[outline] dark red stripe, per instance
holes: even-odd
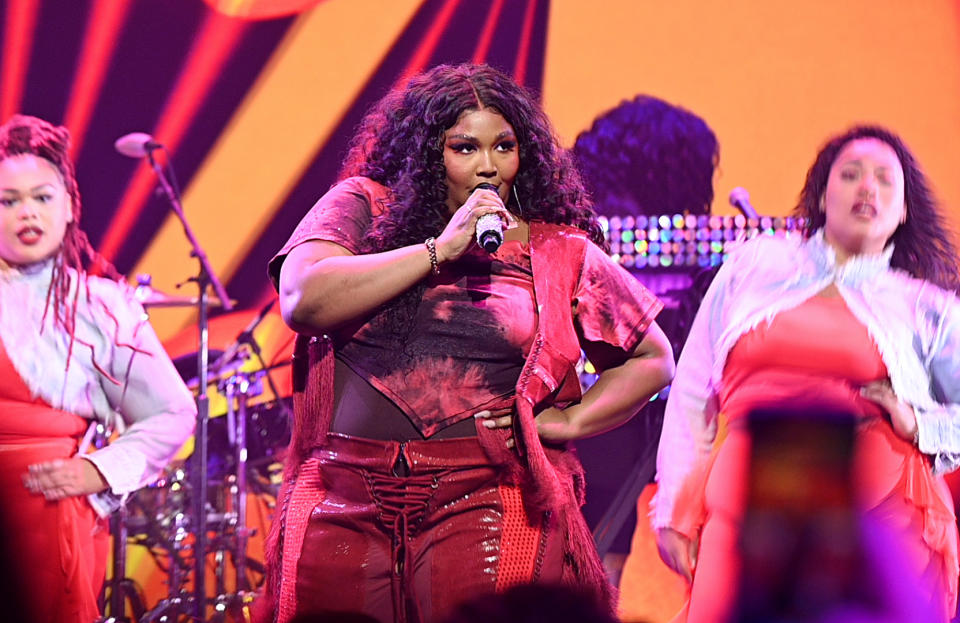
[[[494,0],[486,19],[476,50],[472,59],[472,63],[484,63],[487,57],[495,28],[499,19],[503,6],[503,0]]]

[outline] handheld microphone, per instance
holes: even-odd
[[[729,199],[729,203],[740,211],[747,219],[757,219],[758,215],[756,211],[750,203],[750,199],[749,192],[745,189],[741,187],[736,187],[730,192]]]
[[[476,239],[479,246],[489,253],[495,253],[503,242],[503,225],[500,216],[495,214],[485,214],[478,219],[476,226]],[[473,190],[485,189],[491,190],[497,193],[497,188],[493,184],[484,182],[477,185]]]
[[[162,149],[163,145],[155,141],[151,135],[141,132],[133,132],[120,137],[114,143],[114,148],[121,154],[133,158],[141,158],[156,149]]]

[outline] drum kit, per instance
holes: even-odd
[[[156,483],[132,494],[124,506],[111,517],[113,544],[112,572],[104,587],[101,622],[174,622],[182,620],[247,621],[253,593],[263,579],[262,545],[279,489],[282,455],[290,438],[290,365],[294,336],[272,308],[273,300],[257,312],[231,312],[209,321],[209,375],[203,388],[191,364],[195,364],[198,331],[195,326],[163,344],[189,387],[199,394],[214,393],[209,402],[211,415],[203,449],[195,445],[187,457],[175,460]],[[141,277],[135,295],[147,310],[198,305],[195,298],[168,295],[152,289],[147,277]],[[197,570],[203,569],[203,603],[198,603]],[[126,565],[136,551],[151,564]],[[207,487],[197,487],[196,473],[203,473]]]

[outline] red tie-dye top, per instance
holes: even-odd
[[[473,245],[459,260],[441,265],[439,275],[430,279],[412,319],[398,321],[395,310],[374,314],[355,325],[331,335],[338,358],[397,405],[426,437],[514,394],[516,383],[538,326],[529,248],[519,241],[507,241],[492,255]],[[580,335],[597,336],[626,355],[633,350],[662,305],[658,299],[594,245],[590,243],[575,296],[577,329]],[[381,211],[386,189],[366,178],[348,178],[326,193],[300,223],[287,243],[270,262],[270,273],[276,285],[284,257],[296,246],[311,239],[331,241],[358,255],[361,251],[363,237],[373,216]]]

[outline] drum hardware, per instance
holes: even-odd
[[[205,584],[204,553],[206,549],[206,515],[207,483],[206,467],[207,457],[207,439],[209,415],[209,398],[207,394],[207,383],[209,358],[208,347],[208,313],[210,302],[208,290],[212,289],[225,311],[230,311],[234,307],[199,241],[194,234],[185,214],[178,191],[170,182],[175,176],[168,177],[154,155],[153,150],[147,150],[145,155],[156,176],[160,186],[174,212],[182,224],[184,233],[191,247],[191,255],[198,260],[198,274],[190,279],[196,283],[198,291],[197,303],[199,337],[197,366],[200,390],[197,397],[197,421],[195,431],[195,442],[196,468],[192,474],[194,498],[193,525],[196,541],[195,546],[200,555],[195,556],[194,574],[194,617],[202,620],[206,593]],[[172,174],[172,165],[168,165]]]
[[[158,566],[167,574],[168,597],[159,601],[153,608],[140,614],[136,620],[141,623],[172,623],[177,621],[181,615],[195,609],[193,598],[186,589],[186,584],[196,559],[196,545],[191,538],[192,516],[189,509],[191,487],[187,471],[181,466],[173,469],[169,476],[162,479],[153,485],[137,492],[166,492],[159,504],[147,507],[145,515],[145,534],[138,543],[148,546],[152,556],[157,557],[156,547],[164,552],[168,560],[165,566],[158,561]],[[207,518],[211,515],[208,508]]]
[[[264,306],[229,346],[216,354],[208,349],[207,383],[226,399],[225,417],[208,418],[205,442],[197,435],[193,454],[184,462],[169,467],[157,482],[131,495],[113,533],[127,543],[145,546],[165,578],[166,595],[160,600],[151,599],[152,608],[147,611],[133,581],[123,577],[126,570],[121,565],[115,572],[118,579],[106,597],[117,597],[105,608],[110,616],[101,621],[138,621],[142,623],[172,623],[199,620],[228,621],[249,620],[249,606],[265,570],[262,562],[248,555],[249,539],[259,531],[248,527],[247,494],[263,496],[268,513],[278,488],[280,447],[289,441],[289,398],[258,403],[267,383],[277,397],[281,395],[270,374],[285,365],[267,366],[263,358],[272,356],[269,341],[262,352],[253,331],[273,305]],[[206,577],[202,604],[197,602],[196,585],[191,583],[198,568],[213,569],[213,579]],[[255,357],[262,368],[248,373],[240,369]],[[277,335],[277,317],[272,327],[259,330],[267,335]],[[198,478],[202,471],[206,487],[198,491]],[[193,389],[203,393],[198,374]],[[199,520],[197,508],[205,509]]]
[[[228,409],[226,413],[228,438],[234,450],[235,471],[231,476],[229,489],[234,506],[233,529],[233,547],[231,551],[236,575],[235,594],[242,596],[251,591],[246,572],[247,542],[250,535],[247,526],[246,510],[247,506],[247,461],[248,457],[247,438],[247,400],[262,393],[262,378],[268,374],[264,369],[251,375],[245,374],[238,374],[222,383],[219,389],[227,398]],[[225,566],[221,558],[218,568],[218,579]],[[218,594],[222,595],[226,592],[220,589],[225,587],[218,586]]]
[[[134,290],[134,298],[145,308],[190,307],[197,307],[200,298],[167,294],[152,287],[152,277],[149,273],[137,274],[137,285]],[[208,298],[208,305],[212,307],[224,307],[222,300],[215,296]],[[230,301],[231,306],[236,305],[237,301],[232,299]]]
[[[262,349],[254,334],[254,330],[264,319],[275,303],[275,299],[271,299],[268,303],[263,306],[255,317],[238,335],[235,341],[227,348],[213,365],[214,370],[227,365],[236,358],[238,352],[246,348],[255,356],[269,388],[275,397],[281,396],[271,372],[275,366],[269,365],[264,359]],[[283,401],[278,401],[279,407],[288,421],[292,421],[292,413]]]
[[[251,374],[239,373],[221,382],[217,389],[227,397],[228,411],[226,415],[228,443],[233,452],[234,463],[233,472],[225,480],[227,492],[224,499],[222,512],[208,512],[203,527],[215,529],[216,535],[201,551],[196,538],[190,545],[188,537],[196,532],[190,530],[192,517],[182,513],[175,513],[176,528],[170,553],[174,561],[170,564],[169,597],[159,602],[156,607],[140,618],[140,623],[158,623],[164,621],[176,621],[181,612],[201,609],[205,617],[208,604],[214,607],[210,621],[226,621],[228,615],[233,615],[235,620],[246,620],[244,612],[254,596],[248,576],[247,540],[252,533],[247,527],[246,508],[247,499],[246,478],[248,452],[246,444],[248,414],[247,400],[261,393],[264,370]],[[203,603],[198,606],[194,601],[196,597],[186,592],[182,576],[177,575],[179,553],[192,553],[195,568],[205,563],[209,554],[213,553],[215,585],[215,595],[211,600],[205,596]],[[230,562],[235,569],[232,591],[228,585],[228,568]]]
[[[178,619],[180,614],[187,611],[195,610],[194,604],[192,596],[179,596],[161,600],[155,607],[144,613],[138,621],[141,623],[175,623]],[[196,620],[202,621],[204,619],[201,618]]]
[[[210,440],[222,445],[211,445],[211,462],[222,452],[230,453],[222,473],[209,470],[210,474],[204,524],[209,533],[204,552],[205,565],[214,569],[214,581],[207,580],[209,594],[201,607],[209,621],[244,621],[257,584],[254,580],[264,573],[263,563],[247,556],[248,540],[258,532],[247,527],[247,493],[263,490],[269,495],[276,495],[273,484],[276,461],[272,456],[259,457],[263,444],[277,444],[287,441],[277,430],[260,430],[269,423],[279,430],[278,415],[284,409],[277,403],[250,409],[248,401],[262,393],[266,371],[261,370],[251,373],[238,373],[220,382],[217,389],[227,397],[228,413],[215,419]],[[191,474],[196,468],[194,455],[184,464],[171,466],[157,482],[134,493],[122,511],[114,516],[114,535],[125,542],[148,547],[166,577],[167,595],[146,611],[131,579],[124,579],[122,561],[115,572],[122,580],[121,589],[108,595],[128,602],[114,600],[109,603],[109,616],[100,621],[135,621],[150,623],[186,621],[197,607],[189,585],[191,570],[195,567],[198,553],[192,509],[195,495]],[[133,618],[123,619],[125,606]],[[249,441],[254,441],[254,455],[250,453]]]
[[[126,506],[122,506],[109,519],[111,534],[113,538],[114,553],[111,578],[104,587],[103,599],[109,604],[109,616],[105,615],[98,618],[94,623],[128,623],[132,620],[125,617],[126,605],[128,602],[133,615],[133,621],[138,620],[145,611],[145,607],[134,582],[126,576],[126,544],[127,540],[126,513]],[[106,612],[105,608],[101,606],[101,611]]]
[[[100,596],[100,611],[105,613],[108,604],[111,616],[100,616],[94,623],[128,623],[129,619],[124,616],[126,603],[128,603],[136,619],[144,610],[144,605],[134,582],[126,577],[126,555],[127,529],[126,506],[121,503],[109,517],[109,528],[112,538],[113,554],[111,579],[105,583]],[[89,446],[100,448],[104,447],[113,433],[112,429],[101,423],[90,425],[79,447],[79,452],[84,453]]]

